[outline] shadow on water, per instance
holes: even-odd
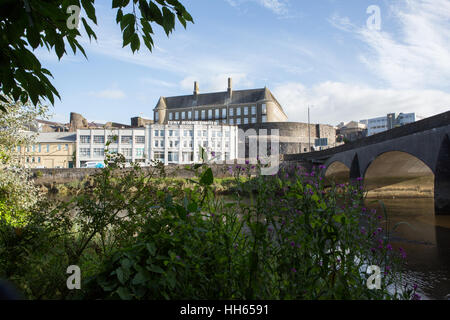
[[[412,284],[416,283],[419,287],[421,295],[423,299],[450,299],[450,215],[444,216],[435,216],[434,211],[434,202],[432,198],[424,199],[383,199],[387,212],[390,223],[390,230],[397,222],[406,222],[410,225],[403,224],[399,225],[391,235],[392,243],[395,249],[402,247],[407,252],[407,269],[404,277]],[[368,199],[367,206],[371,208],[377,208],[378,212],[382,212],[378,204]]]

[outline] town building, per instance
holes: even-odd
[[[160,124],[165,124],[171,121],[215,121],[222,124],[237,125],[256,124],[270,122],[284,122],[288,119],[280,104],[273,95],[268,88],[244,90],[232,90],[232,79],[229,77],[227,91],[201,94],[197,82],[194,83],[194,90],[192,95],[167,97],[160,97],[160,98],[154,110],[154,122]]]
[[[389,130],[393,128],[417,121],[423,119],[424,117],[416,115],[415,113],[400,113],[397,117],[396,113],[390,113],[385,116],[375,118],[367,119],[367,135],[370,136],[382,132]]]
[[[76,166],[80,167],[87,162],[103,162],[106,148],[112,153],[121,153],[129,163],[134,162],[150,165],[152,160],[159,161],[165,164],[191,164],[201,162],[200,146],[204,148],[210,155],[214,153],[214,158],[218,161],[231,160],[237,158],[237,138],[238,134],[237,127],[209,122],[183,122],[182,123],[172,122],[165,124],[155,124],[147,125],[143,128],[115,129],[77,129],[77,137]]]
[[[351,121],[347,123],[342,122],[337,126],[336,131],[337,138],[336,138],[338,142],[355,141],[355,140],[363,138],[367,136],[367,124],[361,122]]]
[[[73,168],[75,164],[74,154],[75,156],[76,135],[75,133],[63,132],[43,132],[37,134],[34,144],[27,146],[18,146],[17,151],[21,163],[30,168]]]

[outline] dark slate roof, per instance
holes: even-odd
[[[164,108],[164,104],[167,109],[181,109],[199,106],[221,105],[230,104],[236,104],[255,103],[262,100],[272,100],[276,102],[282,110],[281,106],[271,93],[269,89],[265,88],[260,89],[240,90],[233,91],[231,100],[229,99],[227,91],[223,92],[208,93],[195,95],[178,96],[170,97],[161,97],[155,109]]]

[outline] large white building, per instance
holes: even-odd
[[[127,162],[140,162],[149,166],[152,160],[158,160],[165,164],[189,164],[201,162],[200,157],[200,146],[207,150],[210,155],[213,151],[216,160],[224,161],[236,159],[238,152],[238,126],[222,125],[211,122],[185,122],[181,123],[170,122],[166,124],[154,124],[141,128],[119,129],[77,129],[76,167],[80,167],[87,162],[103,162],[105,155],[106,143],[110,141],[108,148],[110,152],[118,152],[124,155]]]
[[[396,127],[415,122],[424,118],[424,117],[419,116],[414,113],[399,113],[397,117],[395,113],[390,113],[385,116],[363,120],[359,122],[362,123],[367,124],[367,135],[370,136],[382,132],[389,130]]]

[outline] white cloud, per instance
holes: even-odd
[[[370,50],[359,55],[360,60],[368,66],[378,78],[383,79],[390,87],[402,89],[443,89],[448,88],[450,81],[450,0],[403,0],[394,2],[389,7],[391,17],[399,26],[399,32],[396,33],[385,31],[383,25],[381,31],[369,30],[366,26],[358,27],[352,24],[348,18],[344,18],[334,15],[330,20],[331,24],[340,29],[353,33],[369,46]],[[382,18],[388,14],[382,12]]]
[[[275,14],[277,15],[284,16],[288,14],[289,12],[288,8],[289,2],[288,0],[227,0],[225,1],[234,7],[238,7],[240,5],[245,2],[253,2],[258,4],[271,11]]]
[[[300,83],[291,82],[278,85],[272,91],[283,107],[288,116],[290,121],[307,122],[307,106],[312,104],[311,113],[311,122],[318,123],[326,123],[335,125],[342,121],[360,120],[384,115],[391,112],[414,112],[419,115],[429,116],[450,110],[450,93],[434,90],[409,90],[387,89],[377,89],[362,85],[349,84],[338,82],[324,82],[309,88]]]
[[[90,95],[100,98],[107,99],[115,100],[122,99],[126,97],[125,93],[122,90],[118,89],[106,89],[96,92],[90,92]]]

